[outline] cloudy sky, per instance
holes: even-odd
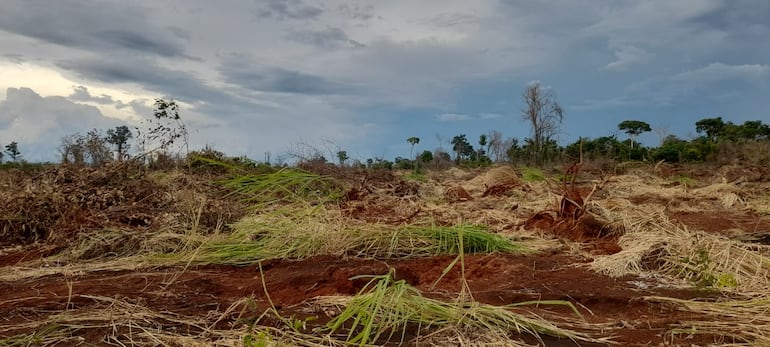
[[[448,139],[463,132],[474,142],[480,134],[499,129],[506,137],[528,137],[529,126],[521,120],[521,92],[534,80],[551,89],[567,113],[558,139],[565,144],[583,136],[593,137],[617,134],[617,123],[627,119],[644,120],[660,131],[641,137],[648,144],[658,144],[658,134],[675,134],[685,138],[694,136],[694,121],[717,116],[736,122],[758,119],[770,122],[770,2],[762,0],[509,0],[236,0],[220,1],[198,0],[0,0],[0,144],[17,141],[29,160],[53,159],[62,135],[123,124],[134,126],[151,114],[153,97],[169,97],[179,102],[195,148],[208,144],[233,155],[247,155],[260,161],[269,150],[274,158],[304,142],[327,151],[346,150],[355,158],[408,156],[408,136],[421,137],[418,149],[449,148]]]

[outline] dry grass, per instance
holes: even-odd
[[[669,304],[679,310],[700,314],[703,319],[683,322],[673,330],[672,334],[688,335],[697,334],[710,334],[722,336],[726,339],[748,346],[770,346],[770,297],[765,296],[746,300],[729,300],[714,302],[691,300],[685,300],[663,297],[646,297],[645,301]]]
[[[620,238],[619,244],[624,250],[615,254],[598,258],[590,265],[594,270],[614,276],[643,273],[651,270],[664,273],[705,286],[746,293],[767,291],[770,287],[770,258],[764,255],[768,247],[760,245],[748,244],[717,235],[698,231],[692,231],[669,220],[661,208],[637,207],[634,209],[625,209],[615,213],[623,221],[626,234]]]
[[[527,249],[499,235],[489,233],[485,227],[461,224],[456,226],[418,225],[393,226],[352,220],[343,217],[338,210],[330,210],[319,204],[319,206],[299,208],[295,207],[278,209],[270,213],[261,214],[246,218],[234,225],[234,233],[206,243],[195,257],[199,263],[248,264],[267,259],[303,259],[319,255],[353,256],[361,258],[400,259],[458,253],[457,236],[462,230],[467,253],[489,253],[497,251],[509,253],[524,253]]]

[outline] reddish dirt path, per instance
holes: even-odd
[[[694,318],[661,305],[640,301],[643,295],[660,295],[681,298],[699,297],[704,293],[679,290],[638,290],[631,282],[644,280],[637,278],[615,279],[595,273],[579,265],[589,259],[553,254],[518,256],[494,255],[471,255],[466,257],[466,277],[474,298],[481,302],[498,305],[538,299],[558,299],[567,300],[591,310],[593,315],[581,307],[586,320],[592,323],[608,323],[619,328],[611,332],[622,346],[656,344],[664,342],[664,335],[671,325],[684,320]],[[198,266],[181,273],[182,268],[149,269],[144,272],[95,272],[72,278],[71,308],[76,310],[92,307],[97,303],[83,295],[118,297],[131,302],[137,301],[154,310],[172,312],[190,316],[202,317],[212,312],[222,312],[235,301],[253,295],[266,307],[258,267]],[[293,314],[296,309],[291,307],[319,295],[356,294],[367,280],[349,280],[351,276],[385,274],[390,266],[395,269],[397,278],[404,279],[431,297],[453,298],[460,287],[459,266],[448,273],[435,289],[430,289],[433,283],[455,257],[444,256],[425,259],[403,260],[387,262],[374,260],[344,259],[333,257],[318,257],[302,261],[270,261],[263,264],[267,288],[277,308]],[[68,298],[67,281],[60,275],[31,280],[0,283],[0,320],[6,327],[43,317],[64,310]],[[686,344],[713,341],[708,337],[697,337],[695,341],[688,339]],[[570,342],[548,340],[548,345],[575,345]],[[548,312],[570,314],[563,307]],[[546,313],[545,308],[535,308],[534,312]],[[23,331],[6,332],[9,336]],[[319,322],[329,318],[320,317]]]

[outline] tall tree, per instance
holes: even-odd
[[[720,116],[715,118],[705,118],[700,120],[695,123],[696,127],[696,132],[701,133],[705,132],[709,139],[713,142],[717,142],[722,135],[724,135],[727,125]]]
[[[113,129],[108,129],[106,141],[116,147],[118,157],[118,161],[122,161],[129,147],[128,140],[133,137],[133,135],[127,126],[123,125],[124,126],[118,126]]]
[[[179,114],[179,108],[175,101],[170,99],[156,98],[154,106],[153,117],[144,120],[147,127],[143,133],[137,127],[137,136],[139,137],[143,152],[147,154],[156,150],[168,151],[175,144],[177,140],[183,140],[180,149],[184,148],[187,154],[189,151],[189,142],[187,129]],[[158,146],[149,148],[148,146]]]
[[[487,151],[490,155],[494,155],[494,161],[496,162],[500,161],[504,154],[502,133],[497,130],[490,131]]]
[[[98,129],[93,129],[85,134],[83,145],[84,143],[85,152],[92,166],[98,167],[103,165],[112,159],[112,153],[107,143],[107,138],[103,136]]]
[[[22,158],[21,157],[20,151],[18,148],[18,144],[15,140],[5,146],[5,151],[8,155],[10,159],[11,160],[15,162]]]
[[[542,163],[545,158],[546,144],[552,141],[558,130],[564,116],[564,112],[561,106],[556,102],[555,97],[551,90],[543,88],[539,83],[535,83],[528,86],[525,90],[522,96],[524,101],[525,107],[522,111],[522,118],[530,123],[532,130],[532,135],[531,137],[533,158],[536,163]]]
[[[649,124],[645,122],[636,120],[625,120],[618,125],[619,130],[626,132],[628,134],[631,141],[631,148],[633,148],[636,141],[637,136],[644,132],[648,132],[652,130]]]
[[[336,153],[336,154],[339,161],[339,165],[342,166],[344,166],[345,162],[349,159],[349,157],[346,150],[341,150]]]
[[[457,154],[455,159],[458,164],[464,157],[469,156],[473,153],[473,148],[468,141],[465,134],[459,134],[461,135],[454,136],[451,142],[453,146],[453,151]]]
[[[420,140],[420,138],[418,137],[410,137],[406,140],[410,145],[411,143],[410,160],[413,159],[414,159],[414,153],[413,155],[414,148],[416,144],[419,144]]]

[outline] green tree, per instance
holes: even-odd
[[[547,147],[551,147],[551,142],[558,131],[564,115],[562,107],[556,102],[555,97],[551,90],[542,88],[539,83],[528,85],[523,94],[523,98],[525,107],[522,111],[522,118],[529,122],[532,128],[531,145],[531,151],[532,159],[537,163],[543,163],[547,155]]]
[[[645,122],[636,120],[628,120],[621,122],[618,126],[619,130],[626,132],[628,134],[631,141],[631,148],[633,148],[636,141],[637,136],[644,132],[648,132],[652,130],[649,124]]]
[[[705,133],[712,142],[717,142],[725,133],[728,124],[723,121],[721,117],[714,118],[705,118],[700,120],[695,123],[697,133]]]
[[[174,100],[168,100],[161,98],[156,98],[154,106],[153,117],[145,120],[146,128],[144,133],[137,128],[137,135],[140,139],[142,146],[142,150],[145,154],[158,150],[167,151],[179,140],[183,141],[182,145],[189,155],[189,142],[187,129],[179,114],[179,108]],[[157,146],[154,148],[147,148],[147,146]]]
[[[406,140],[410,145],[411,143],[410,159],[414,158],[414,154],[413,153],[415,145],[420,143],[420,138],[418,137],[410,137]]]
[[[83,143],[86,155],[90,160],[91,165],[99,167],[103,165],[112,159],[112,153],[107,143],[107,138],[103,136],[100,131],[96,129],[93,129],[86,134]]]
[[[343,167],[345,163],[349,158],[347,151],[341,150],[336,153],[336,154],[339,161],[339,165]]]
[[[756,119],[755,121],[747,121],[742,124],[739,128],[739,135],[741,139],[752,141],[767,139],[770,137],[770,126]]]
[[[469,143],[465,134],[459,134],[461,135],[454,136],[451,142],[453,146],[452,148],[456,155],[455,159],[458,164],[462,159],[470,156],[474,153],[473,146]]]
[[[124,126],[118,126],[113,129],[109,129],[107,132],[107,136],[106,141],[116,147],[118,157],[118,161],[122,161],[129,147],[128,140],[133,137],[133,135],[127,126],[123,125]]]
[[[22,156],[18,147],[18,142],[14,141],[5,146],[5,151],[8,155],[11,161],[16,162],[21,159]]]
[[[484,149],[486,145],[487,147],[488,142],[488,138],[486,134],[482,134],[479,136],[479,140],[478,142],[479,146],[478,153],[477,157],[480,158],[484,157],[486,155],[486,151]]]
[[[433,154],[432,152],[428,150],[424,150],[419,156],[419,162],[426,163],[430,163],[433,159]]]

